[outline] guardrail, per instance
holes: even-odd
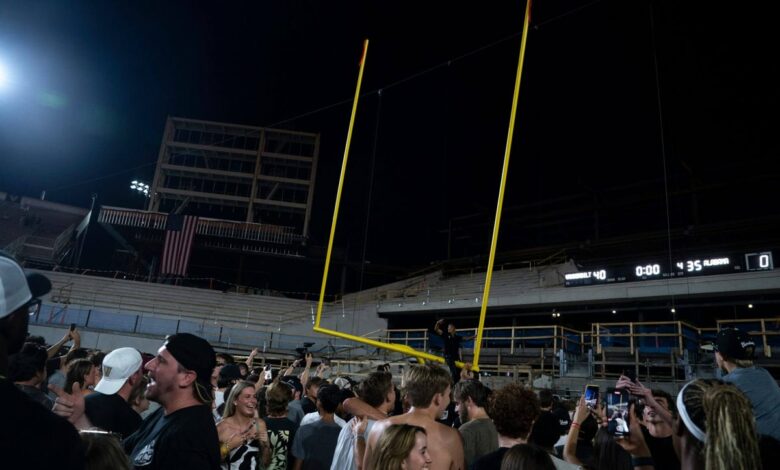
[[[629,322],[595,323],[591,324],[591,332],[592,342],[597,354],[601,354],[604,347],[627,348],[630,353],[634,355],[635,349],[639,348],[647,352],[657,351],[662,352],[667,352],[676,347],[681,355],[683,350],[697,350],[699,346],[699,328],[683,321],[674,321],[672,322]]]
[[[244,222],[207,218],[202,217],[198,219],[196,234],[200,235],[262,242],[287,245],[303,240],[302,236],[296,233],[295,227]],[[134,209],[102,206],[97,220],[102,223],[151,229],[156,230],[165,230],[168,214]]]
[[[713,343],[720,328],[737,326],[746,331],[756,341],[758,357],[772,358],[772,347],[780,347],[780,318],[719,320],[716,328],[701,328],[684,321],[656,322],[627,322],[593,323],[590,331],[580,331],[556,325],[484,328],[482,348],[489,354],[495,353],[498,361],[505,359],[507,355],[524,357],[544,370],[550,362],[552,371],[560,373],[576,365],[587,366],[590,375],[596,373],[602,377],[619,374],[622,368],[634,369],[638,374],[642,369],[647,377],[652,376],[675,379],[677,373],[688,375],[697,367],[712,367],[710,362],[698,363],[699,359],[708,359],[700,354],[702,346]],[[387,331],[386,341],[410,346],[416,349],[433,350],[441,348],[442,340],[428,329],[392,329]],[[473,341],[467,341],[463,343],[465,358],[468,350],[474,346]],[[474,330],[458,330],[459,334],[466,336],[473,335]]]
[[[490,327],[484,329],[481,348],[488,351],[493,350],[504,350],[509,354],[521,353],[530,350],[534,352],[539,349],[551,350],[556,355],[561,350],[567,353],[576,354],[584,354],[586,344],[583,343],[584,333],[573,329],[557,325]],[[419,350],[442,349],[444,341],[437,335],[433,334],[427,329],[388,329],[386,333],[386,342],[406,345]],[[471,329],[459,330],[461,336],[468,337],[475,336],[477,330]],[[463,348],[474,348],[474,339],[462,342]]]

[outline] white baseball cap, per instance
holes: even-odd
[[[19,264],[9,255],[4,252],[0,251],[0,318],[4,318],[24,306],[27,302],[40,297],[48,293],[51,289],[51,283],[45,276],[35,273],[26,274]]]
[[[116,349],[105,356],[102,365],[103,376],[99,383],[95,386],[95,391],[108,395],[116,394],[130,376],[138,371],[142,364],[142,358],[140,353],[134,348],[126,347]]]
[[[351,384],[349,380],[347,378],[343,377],[337,377],[333,382],[333,384],[338,386],[341,389],[351,389]]]

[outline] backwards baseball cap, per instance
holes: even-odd
[[[280,381],[285,383],[293,389],[293,391],[303,392],[303,386],[299,378],[294,376],[285,376],[280,379]]]
[[[747,334],[747,333],[736,328],[725,328],[719,331],[714,347],[715,351],[719,352],[724,356],[728,358],[742,360],[748,360],[753,358],[755,350],[755,343]]]
[[[102,363],[102,370],[103,374],[102,378],[95,387],[95,391],[108,395],[116,394],[127,380],[142,367],[142,355],[135,348],[126,347],[116,349],[106,355]]]
[[[30,301],[46,294],[51,290],[51,283],[45,276],[35,273],[26,274],[18,263],[6,252],[0,250],[0,318],[4,318],[22,307]]]
[[[210,402],[213,398],[213,394],[210,380],[213,370],[216,365],[215,351],[207,340],[189,333],[178,333],[167,337],[166,343],[164,345],[168,351],[184,368],[195,372],[197,376],[196,382],[196,386],[198,394],[203,402]]]
[[[223,380],[236,380],[241,379],[241,374],[239,366],[236,364],[225,364],[220,370],[219,374],[219,378]]]
[[[333,384],[337,386],[341,389],[347,389],[347,390],[351,389],[351,383],[348,378],[342,377],[337,377],[333,382]]]

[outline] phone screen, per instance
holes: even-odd
[[[621,389],[609,389],[606,398],[606,414],[609,421],[607,430],[609,434],[619,437],[625,436],[629,434],[629,402],[630,396],[627,390]]]
[[[593,408],[598,404],[599,398],[599,387],[594,385],[587,385],[585,391],[585,402],[588,407]]]

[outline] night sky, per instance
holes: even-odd
[[[8,71],[10,85],[0,92],[0,191],[35,196],[47,189],[47,199],[87,207],[93,191],[103,205],[139,207],[141,202],[127,188],[131,179],[151,180],[167,115],[322,133],[311,245],[326,244],[363,38],[371,39],[351,154],[337,243],[352,260],[362,257],[367,204],[371,203],[366,258],[376,265],[417,266],[447,257],[447,228],[451,218],[477,213],[489,221],[494,211],[519,50],[523,2],[320,1],[174,2],[5,1],[0,4],[0,61]],[[731,184],[709,209],[709,221],[777,217],[775,190],[778,174],[779,32],[770,13],[723,2],[550,0],[535,3],[528,45],[506,201],[510,214],[537,202],[636,184],[664,203],[661,116],[668,182],[670,191],[696,186]],[[623,236],[640,230],[666,230],[665,211],[648,209],[644,224],[625,224]],[[522,237],[503,238],[503,250],[524,248]],[[691,220],[673,217],[672,226],[688,226]],[[467,247],[452,255],[485,254]],[[372,155],[377,143],[372,181]]]

